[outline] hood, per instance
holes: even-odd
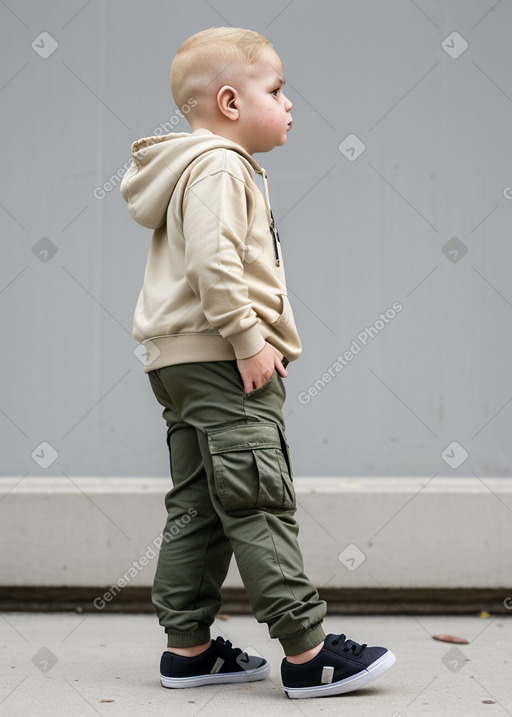
[[[235,150],[250,163],[254,170],[265,177],[265,172],[252,157],[241,146],[206,129],[202,128],[190,133],[172,133],[167,135],[142,138],[132,144],[131,151],[133,162],[125,174],[121,183],[120,190],[123,197],[128,204],[128,210],[133,219],[144,227],[156,229],[164,224],[170,198],[181,175],[188,165],[203,153],[218,148],[224,148]]]

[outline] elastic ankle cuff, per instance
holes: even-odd
[[[317,625],[310,627],[286,637],[278,638],[284,651],[286,656],[299,654],[315,647],[325,640],[326,636],[321,623]]]
[[[166,630],[167,636],[167,647],[177,647],[179,648],[192,647],[206,643],[211,639],[210,630],[207,628],[192,632],[188,631]]]

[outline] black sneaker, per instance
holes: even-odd
[[[206,651],[194,657],[185,657],[166,651],[162,655],[160,666],[161,680],[162,687],[175,688],[195,687],[210,684],[253,682],[266,678],[270,672],[270,665],[264,658],[249,655],[238,648],[233,648],[231,643],[218,636]]]
[[[319,697],[346,693],[360,688],[373,681],[389,669],[395,662],[396,658],[392,652],[383,647],[361,645],[346,638],[344,634],[339,635],[329,634],[326,638],[322,649],[315,658],[303,664],[295,665],[283,659],[281,667],[282,680],[285,691],[289,698],[300,698]]]

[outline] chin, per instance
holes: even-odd
[[[267,143],[259,145],[252,153],[265,153],[270,151],[274,149],[275,147],[284,145],[287,139],[287,135],[285,134],[280,137],[273,140],[269,140]]]

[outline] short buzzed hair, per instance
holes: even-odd
[[[266,38],[254,31],[240,28],[226,27],[215,27],[197,33],[184,41],[178,50],[172,62],[170,75],[171,91],[178,109],[184,106],[194,97],[200,105],[201,97],[220,88],[224,84],[230,84],[234,78],[242,79],[244,67],[254,63],[260,51],[266,47],[274,47]]]

